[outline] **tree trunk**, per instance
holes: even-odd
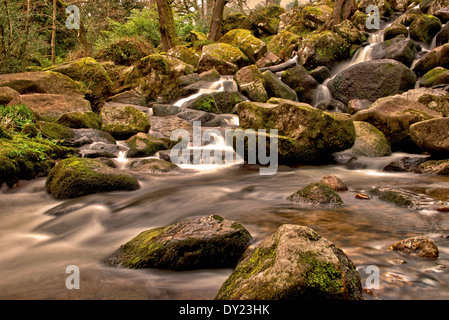
[[[222,30],[223,16],[224,8],[226,1],[227,0],[216,0],[214,7],[213,13],[210,26],[210,30],[208,36],[208,40],[215,41],[217,41],[222,35]]]
[[[53,65],[54,65],[56,60],[55,51],[56,32],[56,17],[57,1],[55,0],[53,0],[53,8],[52,25],[51,44],[51,60]]]
[[[163,51],[167,52],[171,48],[176,45],[177,41],[177,37],[174,20],[172,9],[169,0],[157,0],[157,10],[158,10],[161,39],[161,43]]]
[[[334,8],[332,14],[331,18],[326,25],[327,29],[330,29],[341,22],[346,19],[349,19],[352,15],[357,9],[357,7],[354,0],[335,0]]]
[[[21,61],[27,50],[28,41],[30,28],[31,5],[31,0],[27,0],[26,9],[26,18],[24,28],[24,35],[25,35],[21,42],[19,51],[18,55],[18,59]]]

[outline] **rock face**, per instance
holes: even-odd
[[[412,101],[401,97],[388,97],[382,98],[373,103],[369,109],[360,111],[353,115],[351,119],[355,121],[363,121],[368,122],[384,133],[391,145],[392,151],[399,150],[409,152],[417,149],[416,145],[411,139],[409,133],[409,127],[414,123],[435,118],[442,118],[441,114],[428,108],[421,103]]]
[[[329,81],[328,86],[334,98],[341,101],[346,104],[352,99],[369,100],[373,102],[379,98],[392,95],[398,94],[413,88],[417,79],[416,75],[408,68],[403,64],[395,60],[387,59],[382,59],[359,63],[348,68],[339,73]]]
[[[420,148],[434,156],[441,158],[449,158],[449,118],[440,118],[438,119],[433,119],[416,123],[411,125],[409,131],[410,135],[413,140]]]
[[[391,148],[389,143],[384,134],[374,126],[368,122],[358,121],[354,121],[356,132],[356,139],[354,145],[350,148],[337,154],[352,157],[381,157],[391,155]]]
[[[133,177],[118,170],[110,167],[98,160],[81,158],[70,158],[62,161],[55,166],[50,172],[46,181],[46,189],[48,193],[58,200],[81,197],[82,196],[95,193],[122,190],[135,190],[140,188],[138,181]]]
[[[90,102],[77,95],[55,94],[40,94],[37,93],[33,94],[24,94],[10,101],[9,105],[18,105],[22,104],[28,106],[38,118],[50,120],[56,120],[60,116],[68,112],[92,112],[91,106]]]
[[[437,246],[433,240],[428,237],[424,236],[417,236],[402,240],[388,247],[389,251],[393,250],[398,251],[402,253],[411,254],[415,255],[419,257],[436,259],[439,255],[439,250]]]
[[[102,108],[100,115],[102,120],[101,130],[108,132],[116,139],[127,139],[140,132],[147,133],[151,127],[147,114],[131,106],[106,106]]]
[[[343,204],[343,202],[339,195],[327,184],[321,182],[319,183],[312,183],[292,194],[287,197],[287,200],[299,203],[307,204],[326,205],[330,205],[334,206]]]
[[[226,268],[235,267],[240,257],[252,239],[248,231],[239,223],[225,219],[216,215],[188,220],[165,227],[161,227],[144,231],[121,247],[104,260],[107,265],[131,268],[153,268],[177,270],[187,270],[207,268]]]
[[[280,227],[274,234],[263,241],[256,247],[254,252],[243,260],[221,287],[215,299],[220,300],[333,300],[341,299],[350,300],[362,300],[362,290],[359,276],[353,264],[343,251],[311,229],[303,226],[286,224]]]
[[[330,154],[350,148],[354,144],[355,138],[355,127],[351,120],[342,120],[335,117],[333,115],[314,108],[307,104],[290,101],[281,99],[277,99],[276,104],[266,103],[240,102],[237,106],[237,110],[240,126],[244,129],[266,129],[268,134],[270,129],[277,129],[279,137],[279,161],[287,163],[290,162],[295,163],[321,161]]]

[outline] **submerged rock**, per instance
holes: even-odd
[[[217,215],[191,219],[165,227],[161,227],[144,231],[121,247],[104,260],[107,265],[130,268],[152,268],[176,270],[187,270],[209,268],[231,268],[235,266],[246,248],[252,239],[250,233],[240,224],[234,221],[227,220]]]
[[[394,250],[402,253],[415,255],[419,257],[436,259],[439,255],[439,250],[435,242],[430,238],[426,236],[417,236],[402,240],[388,247],[389,252],[390,251]]]
[[[136,190],[140,188],[138,181],[133,177],[117,169],[112,168],[99,160],[80,158],[71,158],[60,161],[50,172],[46,181],[46,189],[48,193],[56,199],[60,200],[84,196],[90,194],[122,190]]]
[[[333,188],[332,188],[326,183],[321,182],[319,183],[312,183],[292,194],[287,197],[287,200],[300,203],[308,204],[325,205],[342,205],[343,201]]]
[[[245,258],[223,284],[215,298],[219,300],[336,300],[363,300],[360,278],[353,264],[343,251],[311,229],[303,226],[286,224],[280,227],[274,234],[263,241],[256,247],[253,253]]]
[[[165,173],[170,172],[179,171],[179,167],[171,162],[160,159],[152,158],[150,159],[136,160],[131,162],[129,166],[130,169],[140,172],[151,173]]]
[[[412,208],[416,208],[417,204],[416,200],[413,194],[404,190],[395,189],[384,187],[382,188],[376,188],[369,190],[369,194],[376,196],[383,201],[389,202],[401,207]]]

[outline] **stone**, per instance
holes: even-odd
[[[344,204],[341,197],[336,193],[334,189],[327,184],[321,182],[319,183],[312,183],[299,190],[292,194],[287,197],[287,200],[298,203],[304,204],[325,205],[336,206]]]
[[[397,23],[393,23],[392,25],[384,30],[384,41],[386,41],[394,38],[400,35],[402,35],[407,38],[409,34],[409,32],[406,26],[402,24]]]
[[[168,149],[167,144],[163,140],[149,135],[145,133],[140,132],[130,138],[126,140],[126,144],[129,148],[126,155],[127,158],[133,158],[153,156],[157,151],[162,150]]]
[[[432,119],[415,123],[411,125],[409,129],[410,135],[412,139],[421,149],[438,158],[449,158],[449,118],[435,118],[437,119]]]
[[[261,75],[265,83],[265,88],[269,97],[274,97],[296,101],[297,99],[297,95],[295,91],[286,84],[279,79],[275,74],[270,71],[264,71]]]
[[[129,169],[143,173],[160,173],[179,172],[180,168],[176,165],[168,161],[165,161],[161,159],[151,158],[149,159],[138,160],[132,161],[129,165]]]
[[[218,40],[219,43],[226,43],[237,47],[241,49],[246,55],[252,63],[254,63],[263,57],[267,52],[267,45],[261,40],[260,40],[252,35],[251,31],[244,29],[233,29],[225,34],[225,35]]]
[[[0,105],[6,105],[11,101],[19,97],[20,95],[20,93],[13,89],[9,87],[0,87]]]
[[[422,14],[417,17],[411,24],[409,29],[410,31],[410,38],[424,43],[430,44],[435,35],[439,32],[442,26],[439,19],[431,15],[426,15]]]
[[[254,65],[241,68],[235,75],[234,78],[238,86],[240,92],[247,97],[250,101],[261,102],[266,102],[268,99],[268,94],[265,88],[265,81],[259,69]]]
[[[111,266],[131,268],[152,268],[176,270],[209,269],[214,268],[231,268],[235,266],[246,248],[252,239],[250,233],[239,223],[225,219],[217,215],[212,215],[205,217],[193,218],[172,225],[146,230],[125,244],[105,259],[105,263]]]
[[[309,75],[310,74],[313,78],[314,76],[315,80],[319,82],[319,83],[323,83],[326,79],[331,77],[331,73],[328,67],[324,66],[320,66],[310,71]]]
[[[439,250],[435,242],[430,238],[426,236],[416,236],[414,237],[408,238],[395,243],[388,247],[389,252],[390,251],[394,250],[402,253],[415,255],[419,257],[426,258],[437,259],[439,255]]]
[[[432,50],[428,52],[417,61],[414,65],[412,69],[416,74],[421,75],[425,74],[427,72],[436,67],[443,67],[449,70],[449,43],[448,43],[441,46],[437,47]]]
[[[321,180],[321,183],[325,184],[332,188],[333,190],[338,192],[341,191],[347,191],[348,189],[348,187],[344,184],[342,180],[336,176],[332,174],[328,174],[328,175],[323,176]]]
[[[56,121],[56,123],[66,126],[70,128],[77,129],[85,128],[100,129],[101,125],[101,118],[96,113],[92,112],[69,112],[61,115]]]
[[[280,33],[276,35],[269,41],[267,45],[267,49],[283,60],[286,61],[291,58],[293,53],[298,50],[300,40],[299,36],[291,32],[285,30]]]
[[[216,43],[204,46],[202,50],[202,54],[211,56],[218,59],[237,65],[238,68],[241,68],[249,64],[250,62],[249,58],[246,56],[244,52],[237,47],[226,43]],[[200,60],[200,66],[203,59],[203,55]],[[218,72],[223,75],[218,68],[217,69]],[[206,69],[202,71],[207,71]]]
[[[298,101],[308,103],[310,104],[313,103],[315,96],[315,90],[319,84],[308,72],[303,66],[299,65],[288,69],[282,73],[281,78],[282,81],[296,92]]]
[[[449,42],[449,24],[446,23],[441,30],[437,33],[435,41],[436,41],[435,43],[436,47],[441,46]]]
[[[402,34],[393,39],[389,40],[373,45],[372,48],[371,56],[373,60],[386,59],[392,59],[401,62],[408,67],[411,66],[415,58],[415,54],[416,50],[414,41],[406,38]]]
[[[392,203],[399,207],[410,208],[417,208],[417,203],[416,196],[410,192],[400,189],[394,189],[386,187],[378,187],[372,189],[368,191],[371,195],[377,196],[379,200],[380,200]]]
[[[151,127],[148,115],[141,111],[131,106],[106,106],[102,108],[100,115],[102,120],[101,130],[108,132],[115,138],[120,140],[127,139],[140,132],[147,133]]]
[[[178,45],[173,47],[168,50],[167,55],[174,57],[182,61],[187,64],[191,65],[195,68],[197,68],[200,59],[200,55],[185,46],[181,45]]]

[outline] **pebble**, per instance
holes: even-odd
[[[371,199],[369,195],[361,193],[357,193],[356,195],[355,193],[355,198],[358,199],[367,200]]]
[[[444,207],[440,207],[436,208],[436,211],[441,212],[449,212],[449,206],[442,206]]]

